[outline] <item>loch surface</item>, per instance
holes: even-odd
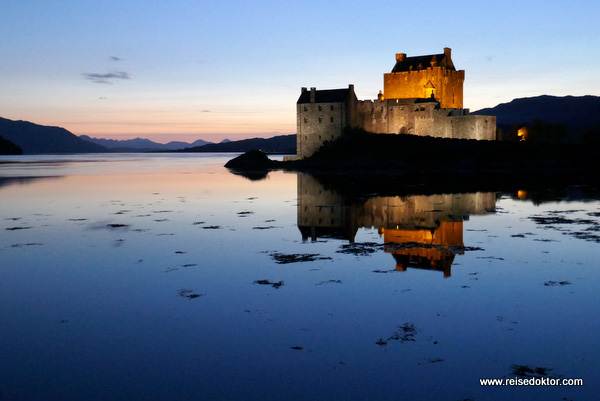
[[[117,154],[113,155],[24,156],[0,157],[0,400],[510,400],[593,400],[600,383],[599,335],[600,331],[600,201],[588,187],[567,188],[541,195],[520,187],[508,192],[490,192],[386,195],[385,191],[357,199],[307,174],[273,171],[264,179],[248,179],[222,167],[232,154]],[[583,378],[583,386],[480,386],[480,378]]]

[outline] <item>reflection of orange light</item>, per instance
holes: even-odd
[[[450,277],[450,269],[456,253],[462,254],[462,251],[452,251],[450,248],[454,246],[463,246],[463,221],[455,222],[441,221],[439,227],[435,229],[390,229],[380,228],[379,232],[384,234],[384,243],[411,244],[415,245],[399,249],[390,248],[387,252],[394,254],[397,261],[396,269],[403,271],[407,269],[409,261],[414,263],[421,268],[427,268],[444,271],[444,277]]]
[[[527,133],[527,128],[523,127],[519,129],[517,133],[517,136],[520,137],[520,141],[522,141],[526,140],[528,132]]]
[[[517,195],[518,198],[521,199],[527,199],[528,195],[527,191],[522,190],[518,190]]]

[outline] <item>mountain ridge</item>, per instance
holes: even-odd
[[[498,126],[504,130],[518,124],[530,124],[535,120],[541,120],[547,123],[554,124],[558,123],[563,124],[571,136],[575,139],[580,139],[586,131],[600,131],[600,96],[587,95],[583,96],[563,96],[541,95],[532,97],[514,99],[510,102],[502,103],[490,108],[486,108],[470,113],[477,115],[491,115],[496,116]]]
[[[200,139],[199,139],[191,143],[180,141],[171,141],[165,144],[158,143],[148,139],[139,137],[134,139],[120,140],[91,137],[87,135],[80,135],[79,138],[105,147],[114,151],[169,151],[183,149],[188,147],[202,146],[213,143]]]
[[[53,126],[45,126],[22,120],[12,120],[0,117],[0,136],[2,136],[22,149],[24,154],[63,153],[104,153],[109,150],[99,145],[85,141],[81,139],[64,128]]]

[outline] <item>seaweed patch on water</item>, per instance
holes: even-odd
[[[253,282],[253,284],[264,285],[269,285],[276,289],[277,289],[284,285],[284,281],[272,282],[266,279],[262,279],[264,280],[257,280]]]
[[[537,224],[542,226],[546,229],[550,229],[562,232],[563,235],[569,235],[575,238],[593,242],[600,243],[600,221],[587,218],[572,218],[564,216],[564,214],[583,212],[580,210],[571,210],[567,211],[554,211],[548,212],[548,215],[536,215],[528,217]],[[600,217],[600,213],[592,212],[586,214],[587,216],[594,217]],[[576,231],[572,230],[568,226],[586,227]],[[541,240],[540,241],[549,242],[552,240]]]
[[[318,260],[330,260],[333,258],[319,255],[320,254],[285,254],[277,252],[270,253],[271,258],[275,260],[279,264],[285,264],[303,262],[310,262]]]
[[[432,364],[442,362],[445,360],[441,358],[423,358],[424,361],[423,364]],[[422,365],[421,361],[418,365]]]
[[[560,282],[552,281],[546,281],[544,284],[544,286],[560,286],[569,285],[572,284],[568,281],[558,281]]]
[[[281,228],[280,227],[272,226],[256,226],[251,229],[258,230],[265,230],[277,228]]]
[[[366,242],[362,243],[353,243],[345,244],[341,245],[340,249],[336,251],[336,253],[349,254],[357,256],[367,256],[371,254],[376,252],[382,248],[382,245],[376,243],[370,242]]]
[[[179,296],[184,297],[190,299],[198,298],[206,295],[207,294],[202,294],[194,293],[193,290],[189,289],[180,289],[178,292]]]
[[[40,243],[27,243],[25,244],[12,244],[11,247],[15,248],[19,248],[27,246],[40,246],[44,244]]]
[[[331,280],[322,281],[314,285],[318,286],[326,284],[342,284],[342,281],[340,280],[333,279]]]
[[[406,322],[402,325],[398,326],[396,331],[389,337],[384,341],[382,337],[375,343],[380,346],[385,345],[390,341],[399,341],[402,343],[408,342],[412,342],[416,341],[414,336],[417,334],[417,330],[413,323]]]
[[[510,367],[512,374],[516,376],[528,378],[538,377],[542,376],[543,377],[553,377],[549,375],[553,369],[543,367],[512,364]]]
[[[371,272],[376,273],[382,274],[391,273],[395,273],[399,272],[399,270],[393,269],[390,269],[386,270],[374,270]]]
[[[112,224],[107,224],[107,227],[112,228],[125,228],[130,226],[126,224],[116,223],[110,223]]]

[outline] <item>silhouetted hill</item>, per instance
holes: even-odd
[[[195,147],[182,150],[179,152],[244,152],[252,150],[261,150],[267,153],[290,154],[296,154],[296,134],[291,135],[277,136],[268,139],[262,138],[255,138],[236,141],[222,142],[218,144],[210,144],[199,147]]]
[[[570,135],[578,139],[586,131],[592,130],[600,132],[600,96],[568,96],[562,97],[543,95],[535,97],[515,99],[508,103],[503,103],[491,108],[487,108],[470,113],[478,115],[492,115],[497,117],[497,124],[505,131],[515,124],[530,124],[537,119],[550,123],[563,123]]]
[[[12,142],[21,148],[25,154],[48,153],[98,153],[107,152],[106,148],[83,140],[63,128],[59,127],[44,126],[25,121],[16,121],[0,118],[0,135]]]
[[[6,139],[1,136],[0,137],[0,155],[19,155],[23,153],[22,149],[18,146]]]
[[[172,141],[165,144],[154,142],[148,139],[139,138],[124,140],[119,140],[90,137],[86,135],[80,135],[79,138],[105,147],[113,151],[126,152],[134,152],[155,151],[159,150],[166,151],[184,149],[190,147],[206,145],[212,143],[199,139],[192,143],[190,143],[179,141]]]

